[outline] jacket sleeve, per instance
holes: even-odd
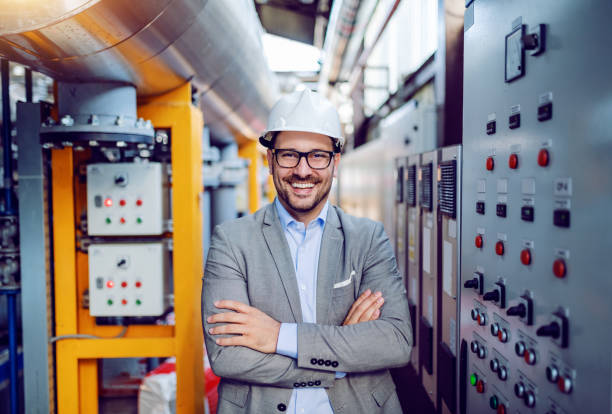
[[[298,325],[298,367],[315,367],[329,371],[364,372],[406,365],[409,361],[412,344],[412,331],[405,288],[397,268],[395,258],[388,239],[381,224],[377,223],[372,235],[370,246],[365,252],[365,261],[359,290],[359,294],[369,288],[373,291],[381,291],[385,301],[378,320],[343,326],[336,326],[302,323]],[[321,360],[329,363],[320,364]]]
[[[270,385],[285,388],[294,388],[295,383],[313,383],[320,387],[332,387],[334,382],[335,373],[313,367],[299,368],[296,359],[277,354],[266,354],[241,346],[219,346],[207,331],[214,325],[206,322],[206,318],[216,313],[228,311],[214,307],[215,300],[230,299],[250,305],[247,289],[247,278],[240,269],[231,245],[221,227],[217,226],[213,232],[203,279],[202,297],[202,317],[206,350],[213,370],[220,377],[256,384]]]

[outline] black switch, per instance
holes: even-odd
[[[99,207],[98,208],[102,207],[103,203],[102,196],[100,195],[96,195],[94,198],[94,203],[95,207]]]
[[[509,316],[519,316],[520,318],[524,318],[527,314],[527,309],[525,305],[521,303],[517,305],[509,308],[506,313]]]
[[[537,329],[536,334],[537,336],[550,337],[554,338],[555,339],[559,338],[561,333],[561,329],[558,323],[556,322],[551,322],[550,324],[546,325],[543,326]]]
[[[521,219],[524,221],[534,222],[534,207],[532,206],[523,206],[521,209]]]
[[[538,106],[538,112],[537,117],[538,121],[542,122],[548,120],[552,119],[552,102],[551,102]]]
[[[485,213],[485,205],[484,201],[477,201],[476,204],[476,213],[479,214],[484,215]]]
[[[571,227],[570,226],[570,211],[566,209],[558,209],[554,211],[554,213],[553,222],[555,226],[567,228]]]
[[[507,208],[506,204],[502,203],[500,203],[496,205],[496,215],[499,217],[503,217],[504,219],[507,215]]]
[[[521,123],[520,120],[520,113],[516,113],[518,114],[511,115],[509,118],[509,127],[510,129],[514,129],[519,128]]]
[[[489,122],[486,125],[486,131],[487,135],[492,135],[496,133],[496,121],[494,120]]]

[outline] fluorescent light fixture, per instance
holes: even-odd
[[[318,72],[320,69],[320,64],[321,50],[311,45],[270,34],[263,34],[263,44],[264,52],[271,70],[275,72]]]

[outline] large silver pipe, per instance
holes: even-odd
[[[201,104],[206,122],[214,136],[226,136],[230,135],[254,138],[264,129],[268,112],[278,96],[278,84],[265,59],[261,42],[261,28],[252,0],[149,0],[145,1],[101,0],[4,0],[0,13],[0,56],[23,64],[59,80],[70,81],[122,81],[135,85],[140,96],[150,96],[170,91],[190,79],[201,94]]]

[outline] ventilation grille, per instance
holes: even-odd
[[[452,218],[456,218],[456,184],[457,180],[456,173],[456,160],[445,162],[440,164],[440,181],[438,187],[438,196],[441,213]]]
[[[416,165],[412,165],[408,167],[407,191],[406,198],[407,196],[407,204],[412,207],[416,207]]]
[[[397,172],[396,181],[396,203],[403,203],[403,185],[404,167],[400,165],[397,169],[396,174]]]
[[[432,211],[433,200],[432,187],[432,163],[430,163],[421,167],[421,175],[420,198],[420,205],[427,210]]]

